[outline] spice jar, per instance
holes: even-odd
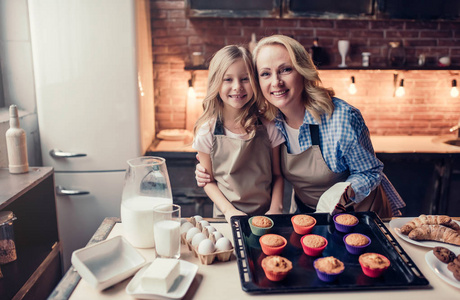
[[[17,259],[16,249],[15,244],[13,226],[13,221],[17,219],[14,214],[10,211],[2,211],[0,214],[0,264],[5,264],[13,261]]]

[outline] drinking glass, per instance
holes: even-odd
[[[347,67],[346,63],[345,62],[346,56],[349,50],[350,46],[350,41],[348,40],[339,40],[338,43],[338,48],[341,58],[341,64],[340,64],[337,66],[343,68]]]
[[[174,204],[161,204],[154,207],[153,212],[153,218],[154,222],[153,226],[155,245],[155,249],[156,257],[167,258],[174,258],[178,259],[180,256],[180,244],[181,246],[180,237],[181,213],[181,206]]]

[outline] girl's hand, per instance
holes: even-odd
[[[232,216],[240,215],[242,216],[247,215],[247,214],[235,208],[234,208],[225,212],[225,218],[226,220],[230,225],[231,221],[232,220],[230,220]]]
[[[275,214],[281,214],[283,213],[282,210],[283,209],[277,208],[271,208],[264,214],[268,215]]]
[[[204,187],[207,183],[211,182],[211,177],[210,175],[206,173],[206,169],[200,164],[197,164],[196,167],[195,174],[196,176],[197,186],[202,187]]]

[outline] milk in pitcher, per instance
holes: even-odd
[[[151,248],[155,246],[154,240],[153,221],[153,207],[160,204],[172,204],[172,199],[168,198],[164,198],[141,196],[136,196],[136,197],[125,199],[121,205],[121,219],[124,231],[123,235],[135,248]]]

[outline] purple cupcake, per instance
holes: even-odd
[[[324,257],[316,259],[313,264],[319,279],[326,282],[331,282],[335,280],[339,274],[343,272],[345,268],[343,262],[332,256]]]
[[[358,218],[353,215],[349,214],[338,214],[333,217],[333,219],[336,230],[337,230],[344,233],[348,233],[352,231],[353,229],[359,222]]]
[[[347,251],[352,254],[357,255],[363,253],[367,246],[368,247],[371,243],[371,239],[367,236],[363,234],[357,233],[351,233],[344,236],[343,240],[345,244]]]

